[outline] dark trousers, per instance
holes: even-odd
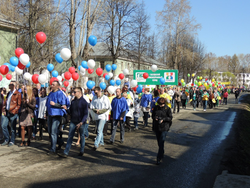
[[[186,108],[186,99],[181,99],[182,107],[185,108]]]
[[[125,124],[126,122],[126,126],[130,131],[131,127],[131,123],[130,125],[131,117],[126,117],[126,121]]]
[[[145,127],[148,126],[148,120],[149,112],[143,112],[144,116],[143,117],[144,121],[144,125]]]
[[[227,98],[224,98],[223,101],[224,104],[227,105]]]
[[[164,156],[164,143],[166,139],[167,131],[165,131],[161,132],[157,130],[158,131],[155,131],[156,136],[158,144],[159,149],[158,150],[157,159],[161,160]]]
[[[180,102],[176,101],[175,100],[174,106],[174,110],[173,110],[175,114],[176,107],[177,105],[177,112],[179,112],[180,106]]]
[[[107,120],[104,126],[103,133],[104,136],[107,135],[108,125],[109,122],[111,123],[111,133],[112,135],[113,125],[113,121],[108,121]]]
[[[42,141],[43,137],[43,128],[47,127],[46,126],[46,119],[40,119],[39,117],[39,136]]]

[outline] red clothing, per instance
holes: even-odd
[[[228,96],[228,92],[225,92],[223,95],[224,98],[227,98]]]

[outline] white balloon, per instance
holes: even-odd
[[[131,87],[136,87],[137,85],[137,81],[136,80],[132,80],[131,83]]]
[[[30,80],[31,74],[28,72],[24,73],[24,76],[23,76],[25,80]]]
[[[42,74],[41,73],[38,77],[38,80],[40,84],[45,84],[46,82],[46,75]]]
[[[68,81],[70,82],[68,83],[72,83],[73,81],[73,79],[71,77]]]
[[[114,86],[109,86],[107,89],[110,94],[114,94],[115,93],[115,89]]]
[[[23,70],[22,70],[17,67],[15,67],[15,72],[18,74],[16,75],[20,75],[23,74]]]
[[[90,59],[90,61],[89,59],[87,63],[88,67],[88,68],[93,69],[94,69],[95,65],[95,61],[92,59]]]
[[[60,53],[61,56],[64,61],[68,61],[66,60],[70,59],[71,55],[71,51],[67,48],[63,48]]]
[[[80,74],[84,76],[86,73],[86,69],[82,67],[81,66],[80,73]]]
[[[62,80],[62,76],[58,75],[60,76],[57,76],[58,81],[61,82]]]
[[[152,65],[151,69],[154,73],[157,69],[157,65]]]
[[[24,53],[25,54],[21,54],[19,58],[20,62],[24,65],[27,65],[29,63],[30,59],[28,55]]]
[[[113,73],[109,72],[108,74],[110,77],[111,79],[113,77]]]
[[[128,69],[124,69],[123,72],[124,75],[128,75],[129,74],[129,70]]]

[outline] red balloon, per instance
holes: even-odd
[[[181,84],[182,83],[178,82],[178,85],[181,86]]]
[[[19,69],[24,70],[26,66],[24,65],[19,61],[19,62],[17,66]]]
[[[70,79],[72,76],[73,75],[69,72],[65,72],[64,74],[64,78],[67,80],[71,80]]]
[[[2,81],[2,75],[0,75],[0,81]]]
[[[52,77],[50,80],[50,85],[52,85],[52,82],[57,81],[59,80],[55,77]]]
[[[124,74],[122,73],[121,74],[120,72],[119,77],[121,80],[124,78]]]
[[[11,74],[7,74],[6,77],[7,80],[11,80],[12,79],[12,75]]]
[[[0,68],[0,73],[4,75],[6,75],[9,71],[9,70],[8,66],[4,65],[3,64]]]
[[[108,76],[108,73],[104,73],[103,75],[104,79],[107,74]]]
[[[193,82],[191,85],[192,86],[194,86]]]
[[[99,76],[101,76],[103,72],[103,69],[101,68],[97,68],[96,70],[96,74]]]
[[[206,77],[205,81],[209,80],[207,79]]]
[[[74,67],[70,67],[69,70],[69,71],[71,74],[75,73],[75,68]]]
[[[79,76],[79,74],[75,72],[75,73],[72,74],[72,78],[74,81],[78,80]]]
[[[138,84],[136,87],[132,88],[135,92],[138,87]]]
[[[32,79],[33,83],[38,84],[39,83],[38,79],[39,75],[38,74],[34,74],[32,77]]]
[[[64,81],[64,85],[66,88],[69,84],[69,82],[68,81]]]
[[[16,48],[15,53],[15,55],[19,58],[21,54],[25,53],[23,52],[25,51],[21,48]]]
[[[36,38],[37,42],[41,44],[45,42],[46,40],[46,34],[42,32],[38,32],[36,35]]]
[[[213,82],[212,86],[214,87],[215,85]]]
[[[144,79],[147,79],[149,75],[147,74],[149,73],[144,73],[143,76]]]
[[[92,74],[94,70],[89,68],[88,69],[88,73],[91,74]]]

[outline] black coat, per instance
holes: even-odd
[[[153,122],[153,129],[154,131],[158,131],[162,132],[165,131],[169,131],[169,129],[172,124],[172,120],[173,116],[172,115],[171,108],[170,108],[166,105],[162,107],[161,108],[158,104],[154,109],[152,114]],[[164,120],[163,121],[160,125],[159,120]],[[156,120],[157,118],[158,120]]]

